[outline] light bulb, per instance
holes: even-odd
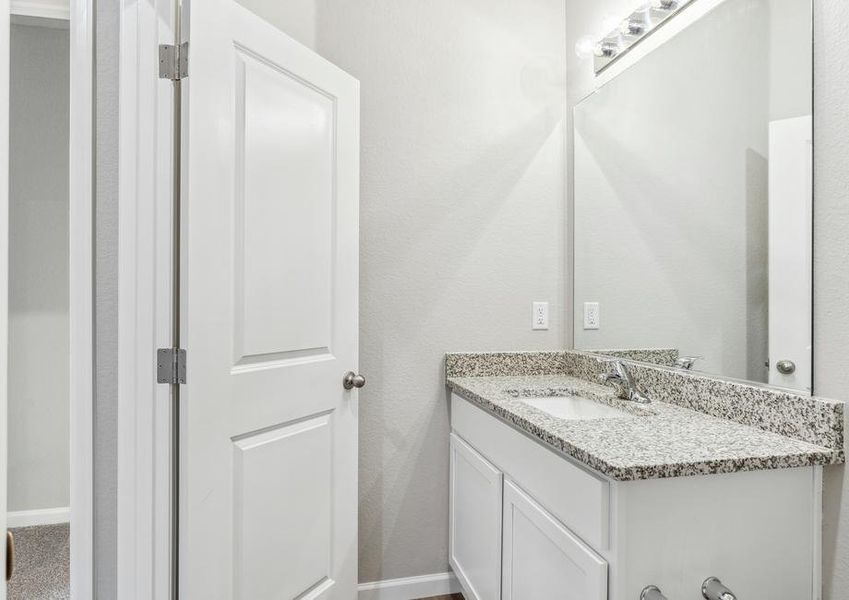
[[[594,53],[597,57],[612,58],[616,57],[621,52],[621,47],[618,41],[608,38],[596,44],[594,51]]]
[[[619,31],[624,35],[639,36],[646,32],[646,29],[645,21],[642,19],[631,17],[620,23]]]
[[[656,9],[665,10],[674,10],[679,4],[678,0],[652,0],[652,7]]]
[[[579,59],[586,59],[592,57],[594,54],[595,48],[597,43],[594,37],[589,35],[585,35],[578,40],[575,46],[575,52]]]

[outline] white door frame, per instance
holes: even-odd
[[[0,533],[5,534],[7,507],[7,486],[8,458],[7,454],[8,422],[7,416],[8,402],[8,289],[9,193],[9,127],[10,91],[9,83],[10,65],[10,9],[8,0],[0,0],[0,30],[2,34],[0,46],[0,383],[0,461]],[[0,564],[6,565],[6,540],[0,546]],[[2,585],[0,591],[0,600],[6,600],[6,586]]]
[[[70,551],[71,595],[73,600],[92,598],[94,581],[94,545],[93,454],[94,340],[93,336],[94,290],[93,265],[94,246],[93,219],[94,212],[93,161],[93,107],[94,29],[93,0],[70,0],[70,11],[70,252],[70,451],[71,544]]]
[[[70,558],[71,594],[74,599],[92,598],[93,592],[93,309],[94,305],[93,264],[93,43],[94,36],[93,0],[39,0],[35,1],[0,0],[4,43],[0,52],[0,104],[2,111],[0,130],[0,178],[4,183],[0,188],[0,289],[0,310],[2,314],[0,329],[0,381],[7,382],[8,262],[8,168],[9,148],[8,127],[9,105],[9,30],[11,14],[28,18],[70,19],[70,112],[69,172],[70,358],[70,466],[71,536]],[[6,518],[6,443],[2,447],[2,477],[0,483],[0,508]],[[0,388],[0,421],[5,439],[7,400],[7,386],[5,382]],[[5,598],[5,585],[0,595]]]
[[[125,600],[146,600],[170,597],[171,566],[170,505],[170,386],[156,384],[156,349],[170,347],[171,299],[171,251],[173,83],[158,78],[158,44],[173,44],[177,0],[121,0],[119,53],[119,303],[118,494],[118,598]]]

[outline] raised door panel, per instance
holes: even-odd
[[[500,569],[502,494],[502,473],[460,438],[452,433],[451,438],[450,485],[450,562],[467,595],[467,600],[498,600],[500,596]]]
[[[577,537],[538,505],[510,481],[504,483],[503,556],[503,600],[607,600],[607,563]]]
[[[324,590],[331,586],[332,474],[332,422],[330,414],[317,417],[234,440],[234,580],[237,598],[319,598]]]
[[[236,276],[235,365],[326,354],[330,352],[333,267],[335,151],[335,102],[333,98],[278,66],[243,48],[235,47],[236,81],[236,232]]]

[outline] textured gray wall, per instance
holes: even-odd
[[[69,503],[69,187],[69,33],[67,29],[18,25],[11,26],[10,162],[9,319],[8,510],[15,511],[67,507]]]
[[[316,25],[316,0],[235,0],[239,3],[274,25],[305,46],[315,49]]]
[[[117,360],[118,336],[118,121],[119,1],[96,1],[95,20],[96,96],[95,135],[95,288],[95,388],[94,411],[94,512],[95,600],[111,600],[117,597],[117,414],[118,365]]]
[[[849,55],[844,48],[849,35],[849,4],[844,0],[815,0],[815,102],[814,297],[814,390],[820,395],[849,400],[849,370],[845,361],[849,355],[849,219]],[[824,492],[823,551],[823,600],[844,600],[849,590],[849,482],[844,465],[826,468]]]
[[[370,382],[360,395],[360,580],[364,582],[447,571],[448,532],[448,408],[441,367],[445,351],[556,348],[563,345],[565,162],[563,135],[564,9],[563,0],[434,0],[430,1],[318,0],[317,47],[320,53],[362,81],[360,367]],[[549,332],[531,332],[530,311],[533,300],[550,300],[552,321]]]

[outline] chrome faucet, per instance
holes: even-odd
[[[703,358],[702,356],[681,356],[675,361],[673,366],[678,369],[691,370],[694,365],[696,361]]]
[[[600,380],[605,383],[613,383],[617,390],[617,394],[619,398],[643,404],[647,404],[651,402],[640,390],[633,377],[622,361],[618,360],[607,361],[612,365],[612,372],[604,373],[599,376]]]

